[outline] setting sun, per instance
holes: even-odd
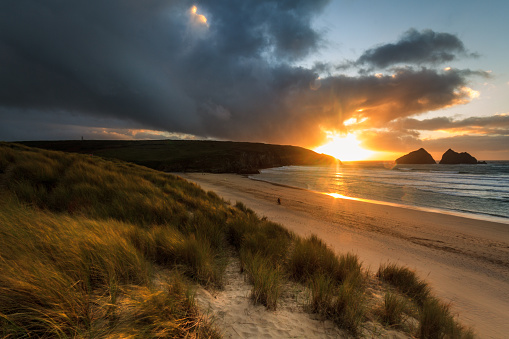
[[[333,156],[338,159],[342,161],[349,161],[366,160],[376,153],[365,149],[360,146],[360,142],[354,134],[348,134],[345,136],[333,135],[329,136],[330,142],[314,149],[315,152],[327,154]]]

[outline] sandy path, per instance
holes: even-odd
[[[202,311],[210,317],[215,325],[222,330],[223,338],[350,338],[345,332],[340,330],[330,321],[321,321],[315,316],[305,313],[302,307],[304,301],[299,290],[290,288],[286,290],[286,295],[282,295],[276,311],[267,311],[265,307],[260,305],[253,305],[249,297],[251,286],[245,281],[246,277],[240,273],[240,263],[238,259],[232,259],[225,272],[225,283],[224,290],[211,293],[202,289],[197,292],[196,299]]]
[[[304,310],[308,300],[308,291],[300,284],[289,282],[283,287],[278,302],[277,310],[269,311],[263,306],[253,304],[249,296],[252,287],[247,281],[246,275],[240,272],[240,259],[232,257],[226,269],[224,289],[217,291],[208,291],[202,288],[198,288],[195,299],[204,315],[221,331],[223,338],[262,338],[266,339],[271,338],[283,339],[292,338],[298,338],[349,339],[354,338],[345,331],[338,328],[332,321],[321,319],[319,315],[309,313]],[[360,330],[362,338],[405,339],[411,339],[409,335],[400,331],[384,329],[380,324],[367,321]],[[380,290],[375,289],[371,291],[378,294],[378,302],[381,302],[382,295]]]
[[[283,225],[298,234],[304,236],[314,233],[324,240],[335,250],[343,253],[348,251],[358,254],[365,265],[376,271],[380,263],[388,261],[397,262],[415,269],[429,282],[438,296],[452,302],[454,311],[459,313],[459,319],[462,323],[473,326],[481,338],[507,338],[509,334],[509,225],[476,220],[449,215],[342,199],[338,199],[308,191],[270,184],[231,174],[194,174],[178,174],[200,185],[203,189],[214,191],[226,200],[243,202],[257,213]],[[280,206],[275,202],[279,196],[283,202]]]

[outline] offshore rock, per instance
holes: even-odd
[[[439,164],[485,164],[485,162],[478,162],[477,159],[466,152],[459,153],[452,150],[453,149],[448,149],[443,155],[441,160],[440,160]]]
[[[399,164],[436,164],[436,162],[433,158],[424,148],[420,148],[420,149],[409,153],[397,159],[396,158],[396,163]]]

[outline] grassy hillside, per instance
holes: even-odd
[[[107,158],[113,158],[131,162],[151,168],[168,172],[191,171],[202,171],[220,173],[251,173],[259,169],[291,165],[321,165],[334,163],[337,161],[332,157],[316,153],[310,150],[301,147],[240,142],[200,141],[176,140],[142,141],[87,141],[38,141],[22,142],[28,146],[62,151],[92,154]]]
[[[425,338],[468,338],[472,334],[455,322],[447,306],[432,296],[428,286],[409,269],[391,265],[382,267],[375,278],[363,270],[356,256],[348,254],[337,256],[316,237],[301,239],[279,225],[258,217],[240,202],[233,207],[211,192],[206,192],[180,178],[126,162],[105,160],[98,157],[36,149],[16,144],[0,143],[0,335],[4,338],[125,338],[218,338],[221,334],[203,319],[193,301],[192,288],[196,283],[211,288],[221,288],[225,265],[233,254],[240,257],[243,269],[252,284],[251,299],[271,309],[277,309],[279,294],[284,282],[290,280],[301,283],[309,288],[309,311],[330,319],[353,335],[359,335],[369,320]],[[377,300],[369,290],[374,278],[387,292],[383,301]]]

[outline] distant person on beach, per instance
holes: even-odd
[[[281,203],[281,201],[279,197],[277,200],[278,205],[282,204]]]

